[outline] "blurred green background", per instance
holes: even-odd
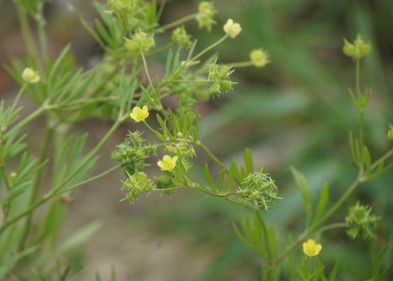
[[[386,131],[393,118],[392,102],[393,64],[393,1],[353,0],[334,1],[330,0],[223,0],[214,2],[219,12],[216,27],[209,33],[198,30],[195,23],[188,24],[187,28],[198,40],[200,49],[218,39],[222,34],[222,25],[229,16],[242,24],[243,31],[236,40],[228,40],[217,49],[222,62],[233,62],[247,60],[251,49],[262,47],[270,53],[272,63],[263,69],[249,68],[240,69],[233,75],[239,84],[230,94],[197,106],[202,115],[201,136],[210,148],[225,160],[240,159],[243,148],[250,147],[253,152],[256,166],[264,166],[277,181],[283,199],[263,214],[267,221],[278,228],[282,237],[301,229],[303,213],[301,198],[296,189],[289,168],[294,165],[309,178],[314,194],[318,193],[323,183],[329,182],[333,191],[332,202],[356,175],[356,170],[351,160],[348,144],[348,132],[356,130],[358,115],[348,96],[348,88],[354,86],[354,63],[342,54],[343,37],[351,40],[359,33],[372,42],[373,50],[371,55],[363,61],[361,69],[362,85],[372,88],[373,93],[366,115],[367,141],[373,154],[377,156],[387,149]],[[123,195],[120,188],[122,176],[120,172],[79,191],[75,196],[64,232],[64,237],[78,227],[96,219],[103,225],[74,262],[86,266],[85,279],[91,281],[96,270],[109,279],[111,269],[116,270],[119,280],[258,280],[259,258],[239,241],[233,231],[232,222],[247,214],[246,210],[195,192],[180,192],[170,197],[149,196],[132,205],[119,201]],[[51,50],[54,55],[69,41],[81,65],[88,67],[100,59],[101,51],[80,24],[80,16],[92,21],[96,15],[91,1],[74,0],[50,1],[46,11]],[[362,280],[370,270],[370,248],[363,242],[350,241],[343,231],[336,231],[326,237],[322,259],[329,263],[339,260],[346,273],[341,273],[340,280]],[[358,200],[373,206],[376,213],[384,218],[379,228],[380,240],[375,244],[391,240],[393,212],[392,174],[387,173],[378,180],[366,183],[343,209],[336,219],[344,219],[346,207]],[[0,62],[5,65],[12,57],[23,56],[24,50],[11,0],[2,0],[0,13]],[[172,0],[167,2],[162,22],[167,23],[195,11],[199,1]],[[110,126],[93,120],[79,126],[80,131],[89,130],[92,143]],[[15,86],[5,71],[0,71],[0,91],[8,99]],[[122,140],[132,125],[128,124],[107,145],[104,158],[109,159],[111,149]],[[153,68],[159,73],[162,66],[158,59]]]

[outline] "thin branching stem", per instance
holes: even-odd
[[[14,224],[38,208],[43,205],[50,200],[63,194],[71,191],[74,190],[79,187],[96,180],[101,178],[107,175],[120,167],[117,165],[99,174],[89,178],[85,180],[75,184],[63,190],[55,191],[53,190],[45,195],[38,201],[33,205],[23,212],[6,222],[2,225],[0,227],[0,234],[4,232],[7,228]]]

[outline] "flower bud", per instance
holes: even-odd
[[[211,31],[212,25],[215,24],[214,15],[215,17],[216,12],[215,7],[214,9],[213,3],[205,1],[204,1],[199,4],[198,8],[198,12],[196,16],[197,22],[198,22],[199,28],[207,28],[208,31]]]
[[[352,43],[348,42],[345,38],[344,40],[343,53],[347,56],[351,57],[355,60],[359,60],[362,58],[366,56],[370,53],[372,48],[370,42],[366,43],[363,40],[361,35],[357,35],[357,36],[354,42]]]
[[[41,78],[37,71],[36,71],[31,68],[25,68],[22,74],[22,79],[26,82],[31,84],[35,84],[39,82]]]
[[[269,56],[267,52],[261,49],[257,49],[250,52],[250,59],[254,66],[261,68],[265,66],[265,65],[269,63]]]
[[[234,39],[235,38],[239,35],[242,29],[239,23],[235,22],[231,19],[228,19],[226,23],[223,28],[226,34],[228,34],[230,38]]]

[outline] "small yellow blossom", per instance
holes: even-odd
[[[148,107],[147,106],[143,106],[143,108],[136,106],[136,108],[135,106],[130,114],[130,117],[136,122],[140,122],[145,120],[149,115]]]
[[[169,171],[173,170],[176,166],[176,164],[178,157],[176,156],[172,157],[168,155],[165,155],[162,160],[158,161],[157,164],[163,172],[164,171]]]
[[[354,59],[354,60],[358,60],[366,56],[370,53],[372,48],[370,42],[365,43],[361,35],[358,35],[353,43],[349,43],[348,41],[344,39],[343,53],[347,56],[348,56]]]
[[[40,76],[37,71],[36,71],[31,68],[25,68],[22,74],[22,79],[26,82],[32,84],[38,83],[40,80],[41,79]]]
[[[235,22],[232,19],[228,19],[226,23],[223,28],[225,32],[225,33],[229,35],[229,37],[234,38],[238,36],[242,29],[239,23]]]
[[[322,248],[322,245],[315,242],[314,240],[310,239],[303,243],[303,250],[304,254],[310,257],[311,257],[319,255],[320,252]]]
[[[267,64],[269,63],[269,56],[267,52],[262,49],[257,49],[250,52],[250,59],[254,66],[258,67],[259,68],[263,67]]]
[[[389,140],[393,141],[393,127],[392,124],[389,128],[387,135],[388,140]]]

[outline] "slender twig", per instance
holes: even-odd
[[[240,62],[228,64],[228,66],[232,67],[233,68],[241,68],[246,67],[253,66],[253,63],[250,61],[243,61],[245,62]]]
[[[201,148],[218,166],[225,171],[229,171],[228,170],[225,165],[224,165],[222,161],[221,161],[215,156],[213,152],[211,152],[209,148],[205,146],[202,142],[198,141],[195,144]]]
[[[32,191],[29,203],[29,206],[32,206],[37,199],[39,188],[41,184],[43,174],[45,170],[45,165],[42,165],[36,173],[32,187]],[[38,162],[41,165],[46,159],[48,155],[50,144],[53,138],[53,134],[54,130],[53,128],[48,128],[41,149],[41,151]],[[18,247],[21,251],[24,247],[24,245],[29,235],[34,215],[34,209],[28,216]]]
[[[188,15],[181,18],[173,22],[167,24],[160,27],[160,30],[164,31],[178,26],[182,24],[191,20],[195,19],[196,15],[197,14],[191,14],[193,15]]]
[[[216,42],[211,45],[203,50],[192,58],[190,61],[195,61],[206,53],[220,44],[226,40],[229,36],[226,34]]]

